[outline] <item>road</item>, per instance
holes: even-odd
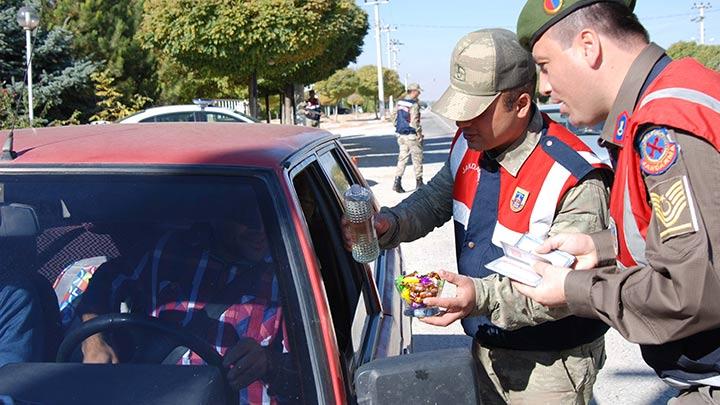
[[[594,404],[646,404],[665,403],[675,392],[659,380],[651,369],[642,360],[638,346],[627,342],[616,331],[612,330],[606,335],[607,360],[594,387]],[[408,164],[403,179],[403,186],[408,192],[402,195],[391,191],[397,154],[397,145],[391,124],[368,121],[351,127],[333,129],[332,132],[340,134],[342,142],[350,154],[359,158],[358,165],[381,205],[393,206],[409,195],[415,184],[412,166]],[[424,272],[440,269],[456,272],[452,223],[448,222],[422,239],[402,245],[406,270],[410,272],[416,270]],[[439,171],[447,157],[455,127],[454,123],[446,120],[427,110],[423,115],[422,122],[425,136],[424,175],[426,181]],[[413,325],[413,351],[425,351],[444,348],[465,346],[470,344],[470,338],[464,335],[458,322],[446,328],[433,327],[414,320]],[[446,294],[454,294],[449,287]]]

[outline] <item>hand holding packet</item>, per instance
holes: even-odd
[[[559,267],[570,267],[575,261],[575,257],[565,252],[555,250],[546,254],[538,254],[534,253],[535,249],[543,243],[527,234],[522,237],[515,246],[502,242],[504,256],[486,264],[487,268],[514,280],[533,287],[537,286],[543,278],[533,270],[533,266],[539,262],[547,263]]]

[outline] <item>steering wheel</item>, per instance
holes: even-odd
[[[68,333],[58,349],[56,362],[69,362],[72,352],[87,338],[98,333],[127,328],[137,328],[147,331],[154,332],[169,338],[176,342],[175,347],[185,347],[198,355],[209,365],[217,367],[225,374],[222,362],[222,358],[217,352],[212,345],[185,330],[154,317],[127,313],[113,313],[101,315],[83,323],[76,329]]]

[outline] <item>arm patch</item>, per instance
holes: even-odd
[[[679,236],[696,232],[699,230],[698,222],[691,190],[686,176],[676,176],[657,184],[650,190],[650,194],[653,211],[653,216],[656,221],[660,238],[664,242],[673,237]]]

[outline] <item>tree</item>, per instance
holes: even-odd
[[[378,89],[376,65],[367,65],[358,69],[356,73],[359,81],[357,92],[367,100],[377,100]],[[400,80],[398,73],[395,70],[383,68],[383,80],[384,94],[387,99],[390,95],[396,98],[402,97],[404,93],[404,87]],[[373,107],[377,108],[377,104],[373,104]],[[387,100],[383,100],[385,103]]]
[[[337,105],[342,99],[348,97],[356,91],[359,82],[355,73],[352,69],[346,68],[337,71],[326,80],[318,82],[314,85],[317,91],[328,98],[329,102],[335,105],[335,119],[337,122]]]
[[[250,82],[248,91],[252,96],[256,83],[252,77],[259,77],[274,81],[288,92],[294,82],[310,83],[327,77],[340,67],[344,67],[358,55],[367,29],[367,15],[351,0],[334,0],[298,2],[291,0],[247,0],[242,3],[209,1],[203,2],[155,0],[145,0],[145,17],[141,26],[142,37],[146,42],[145,47],[153,48],[203,77],[232,78],[233,82]]]
[[[195,98],[247,98],[247,83],[228,76],[214,77],[196,71],[168,57],[160,55],[158,59],[158,76],[160,80],[160,95],[158,100],[160,104],[181,104],[186,103]]]
[[[688,42],[682,41],[674,44],[667,50],[668,55],[674,59],[679,59],[685,57],[693,57],[708,68],[720,71],[720,45],[701,45],[694,42]]]
[[[95,84],[95,89],[96,95],[99,99],[98,104],[99,112],[91,117],[89,121],[114,121],[125,117],[141,109],[152,100],[147,97],[135,94],[130,105],[126,105],[123,101],[123,95],[114,84],[114,79],[110,73],[106,71],[94,73],[91,77]]]
[[[33,70],[33,86],[35,121],[33,125],[42,125],[50,121],[66,120],[77,115],[76,110],[87,113],[95,108],[93,100],[86,97],[92,90],[90,75],[96,70],[96,65],[90,61],[73,57],[71,50],[72,34],[68,31],[58,27],[47,29],[42,24],[34,31]],[[16,22],[17,9],[25,2],[18,0],[5,2],[6,8],[0,12],[0,85],[13,102],[10,110],[0,116],[0,125],[5,127],[14,125],[18,118],[27,114],[27,89],[25,83],[25,35],[22,28]]]
[[[89,59],[101,65],[103,70],[114,82],[114,86],[121,94],[122,101],[127,104],[135,97],[145,96],[155,99],[159,96],[159,89],[156,65],[156,61],[149,49],[143,48],[136,35],[142,16],[142,0],[57,0],[50,14],[50,23],[68,30],[74,34],[73,49],[76,56]]]
[[[358,110],[358,106],[365,104],[365,98],[359,94],[357,93],[353,93],[352,95],[348,96],[347,100],[350,105],[352,105],[353,109],[357,115]]]

